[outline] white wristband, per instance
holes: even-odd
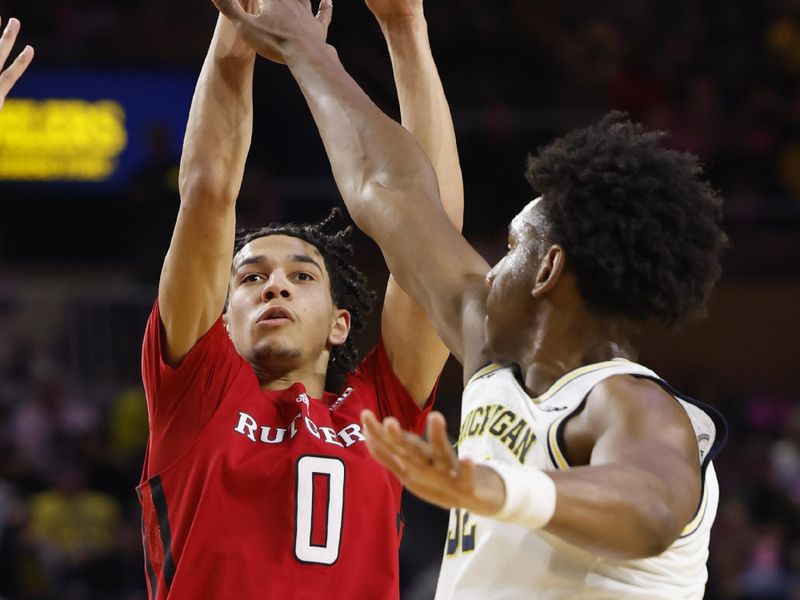
[[[536,468],[495,461],[482,463],[493,469],[502,478],[505,488],[505,501],[503,507],[492,518],[502,521],[509,522],[531,529],[539,529],[548,524],[554,514],[556,505],[556,489],[554,481],[544,472]]]

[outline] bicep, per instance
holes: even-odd
[[[605,411],[605,418],[596,419],[605,423],[591,450],[590,466],[613,465],[629,469],[633,474],[640,473],[633,481],[641,483],[641,491],[636,484],[630,489],[630,493],[657,493],[680,528],[692,519],[700,500],[700,470],[696,438],[688,417],[675,399],[667,396],[656,398],[661,391],[646,390],[644,397],[622,398],[617,393],[615,407]]]
[[[201,336],[206,333],[222,312],[226,299],[234,241],[235,211],[233,204],[222,202],[202,201],[200,195],[197,200],[183,201],[180,208],[169,249],[165,258],[159,284],[159,305],[165,333],[165,357],[170,364],[179,364]]]

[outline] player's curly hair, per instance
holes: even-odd
[[[663,147],[660,143],[665,134],[646,131],[642,125],[629,121],[625,113],[611,112],[596,124],[567,134],[529,157],[526,176],[531,185],[542,194],[542,206],[550,225],[549,239],[565,248],[570,267],[577,277],[580,293],[589,306],[602,312],[628,316],[637,320],[655,319],[674,326],[691,317],[704,316],[708,295],[721,273],[720,256],[727,244],[727,236],[721,231],[722,199],[705,179],[697,157]]]
[[[263,228],[239,229],[236,234],[234,249],[234,257],[247,244],[254,239],[274,235],[285,235],[298,238],[316,247],[323,257],[330,281],[332,298],[337,307],[348,310],[351,316],[350,334],[345,343],[332,349],[328,367],[342,374],[351,371],[358,365],[359,354],[353,338],[366,324],[366,319],[374,307],[376,297],[374,292],[368,290],[366,277],[352,263],[353,248],[349,241],[353,226],[348,226],[342,229],[335,229],[335,221],[341,218],[340,208],[334,208],[327,217],[316,223],[306,224],[284,223],[272,223]]]

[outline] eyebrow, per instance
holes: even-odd
[[[232,267],[232,272],[235,272],[247,265],[267,262],[268,258],[264,255],[253,255],[248,257],[244,258]],[[310,256],[303,254],[295,254],[288,257],[291,262],[305,263],[314,265],[319,271],[321,273],[323,273],[321,266]]]
[[[255,255],[244,258],[237,263],[233,264],[231,269],[232,273],[237,271],[244,266],[257,263],[261,263],[266,261],[266,256],[262,255]]]
[[[292,262],[298,262],[312,264],[322,273],[323,271],[322,267],[311,257],[307,255],[303,254],[296,254],[289,257]]]

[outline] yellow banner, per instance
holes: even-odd
[[[108,179],[117,167],[117,159],[128,143],[125,125],[125,111],[119,103],[107,99],[94,102],[77,99],[32,100],[24,99],[8,99],[0,113],[0,180],[33,181],[53,181],[66,180],[98,182]]]

